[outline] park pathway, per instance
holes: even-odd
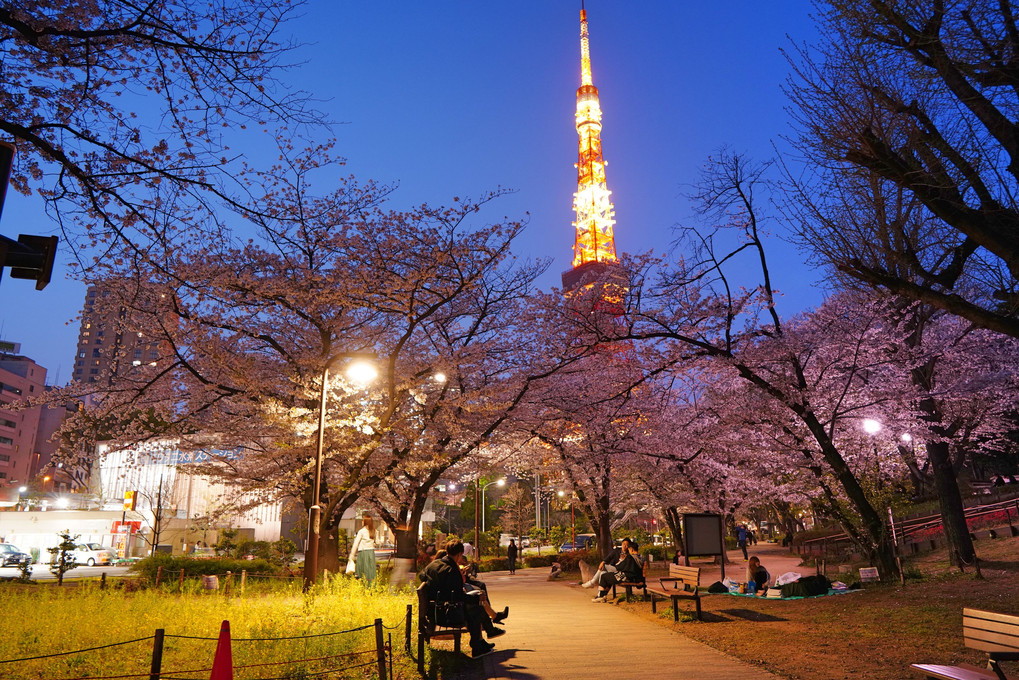
[[[505,627],[508,633],[493,640],[497,649],[491,654],[475,661],[464,658],[457,672],[442,672],[442,679],[544,680],[597,678],[613,676],[643,680],[775,680],[777,676],[737,660],[669,629],[638,617],[615,605],[590,602],[595,593],[575,585],[575,580],[548,582],[548,569],[520,569],[513,577],[506,572],[491,572],[480,575],[487,582],[494,608],[511,607]],[[761,555],[766,566],[782,568],[795,560]],[[743,562],[740,554],[729,570],[743,573]],[[701,579],[704,585],[718,579],[706,568]],[[451,644],[440,642],[439,646],[451,649]]]

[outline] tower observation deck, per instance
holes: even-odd
[[[598,89],[593,84],[586,10],[582,8],[580,13],[581,29],[581,84],[577,91],[576,126],[579,138],[579,158],[576,165],[578,178],[577,190],[574,195],[575,225],[576,232],[574,249],[573,268],[563,274],[564,289],[572,289],[580,285],[586,273],[602,269],[617,261],[613,232],[614,212],[606,182],[605,171],[606,163],[603,158],[601,140],[602,117]]]

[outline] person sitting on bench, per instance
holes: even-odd
[[[468,595],[477,594],[480,602],[486,613],[493,622],[500,625],[508,616],[508,605],[502,612],[497,612],[491,607],[487,589],[487,584],[471,576],[472,569],[471,565],[465,564],[460,566],[461,573],[464,580],[464,590]],[[447,555],[446,550],[442,549],[436,553],[435,559],[439,559]]]
[[[643,564],[638,552],[638,545],[630,539],[624,541],[627,552],[616,565],[616,571],[603,573],[599,581],[600,591],[593,601],[598,602],[605,602],[608,591],[617,583],[639,583],[643,581]]]
[[[489,653],[494,650],[494,645],[484,640],[482,633],[483,628],[489,638],[504,634],[504,630],[495,627],[480,601],[480,593],[467,594],[460,567],[465,564],[464,545],[457,539],[451,539],[445,546],[446,554],[427,565],[421,573],[421,577],[428,585],[430,593],[437,603],[462,602],[463,604],[473,657],[478,657]]]
[[[589,588],[599,584],[603,574],[608,573],[613,573],[618,571],[616,564],[628,553],[628,547],[631,539],[625,538],[622,542],[622,548],[614,548],[607,554],[590,580],[582,584],[582,587]]]

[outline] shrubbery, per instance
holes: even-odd
[[[593,551],[589,550],[578,550],[561,553],[554,558],[554,561],[558,561],[562,566],[563,570],[567,572],[579,572],[579,562],[583,560],[595,566],[601,561],[597,554]]]
[[[288,575],[283,567],[274,565],[267,560],[261,559],[252,560],[229,558],[197,559],[187,556],[177,556],[158,553],[138,561],[132,567],[132,571],[149,580],[154,581],[159,567],[163,566],[164,578],[177,577],[183,568],[185,578],[206,575],[222,575],[228,572],[237,574],[245,570],[251,573],[282,575]]]

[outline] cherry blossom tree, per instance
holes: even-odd
[[[269,0],[204,3],[158,1],[139,4],[117,0],[74,2],[42,0],[30,3],[9,3],[0,13],[0,26],[5,46],[0,128],[18,149],[10,184],[21,193],[41,195],[78,254],[100,243],[127,242],[141,248],[150,240],[160,241],[189,211],[169,211],[169,205],[201,205],[230,199],[235,153],[229,150],[227,139],[245,127],[297,126],[318,123],[319,116],[307,108],[307,96],[287,90],[281,78],[292,43],[280,34],[283,25],[299,9],[299,3]]]
[[[515,306],[541,268],[540,263],[514,265],[508,247],[524,225],[517,221],[472,227],[470,223],[498,193],[474,201],[457,199],[450,208],[417,207],[407,211],[387,210],[388,188],[348,179],[323,197],[311,194],[311,180],[327,171],[322,148],[289,155],[285,148],[280,166],[250,178],[253,205],[242,213],[248,220],[245,230],[213,242],[199,235],[182,235],[162,250],[128,250],[99,266],[112,318],[121,317],[120,335],[137,332],[160,349],[154,362],[124,360],[109,387],[102,382],[74,385],[69,390],[92,400],[90,415],[120,440],[170,436],[184,440],[215,438],[246,450],[241,458],[211,461],[204,472],[242,487],[252,498],[294,496],[311,506],[319,400],[324,368],[330,367],[324,435],[322,567],[336,568],[336,528],[344,513],[369,489],[420,474],[431,457],[450,465],[485,438],[511,401]],[[364,386],[344,375],[345,363],[370,355],[379,378]],[[417,523],[397,525],[416,532]]]
[[[1019,47],[1019,33],[1012,3],[946,3],[939,0],[829,0],[818,7],[819,45],[796,49],[791,58],[795,72],[788,85],[798,130],[793,139],[806,164],[789,172],[795,194],[789,204],[802,217],[800,229],[819,257],[847,276],[901,297],[944,309],[981,327],[1019,338],[1019,214],[1015,198],[1019,168],[1016,130],[1017,80],[1010,57]]]

